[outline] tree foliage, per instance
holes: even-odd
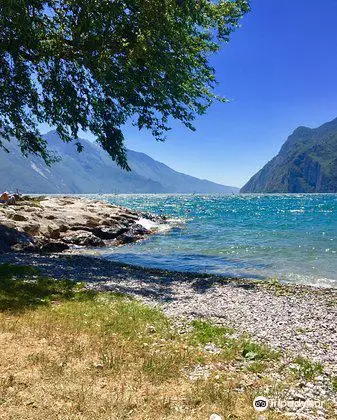
[[[214,71],[209,62],[209,54],[217,51],[222,41],[228,42],[230,34],[238,25],[239,20],[249,8],[247,0],[225,1],[199,0],[2,0],[0,6],[0,136],[5,139],[16,138],[24,155],[32,153],[42,156],[47,163],[53,161],[53,156],[40,134],[38,127],[42,122],[55,127],[62,140],[68,142],[77,138],[78,130],[91,131],[102,146],[121,167],[128,169],[122,127],[130,119],[141,129],[148,128],[157,140],[163,140],[169,127],[169,117],[179,120],[192,130],[196,114],[203,114],[217,96],[213,93],[216,81]],[[78,141],[76,146],[80,152],[82,146]]]

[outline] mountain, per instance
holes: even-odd
[[[80,153],[77,152],[74,143],[63,143],[54,130],[43,136],[48,142],[50,149],[54,151],[63,159],[48,168],[41,159],[32,155],[27,158],[22,156],[16,142],[6,143],[6,147],[10,150],[9,154],[0,149],[0,190],[19,190],[26,193],[194,193],[227,193],[238,192],[238,188],[221,185],[177,172],[162,163],[156,161],[145,154],[129,150],[127,152],[129,165],[133,171],[127,172],[122,170],[114,163],[106,152],[97,145],[86,140],[80,139],[85,149]]]
[[[288,138],[282,147],[278,155],[269,162],[256,174],[247,183],[239,192],[248,193],[337,193],[337,118],[315,129],[302,126],[297,128]]]

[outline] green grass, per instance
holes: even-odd
[[[0,279],[5,278],[21,277],[34,275],[38,275],[39,271],[35,268],[30,266],[25,266],[13,265],[6,263],[0,265]]]
[[[84,290],[83,285],[67,280],[54,280],[40,275],[38,270],[33,267],[25,266],[15,266],[3,263],[0,267],[0,311],[14,311],[18,312],[35,308],[42,305],[46,305],[53,301],[75,299],[80,300],[92,298],[96,294],[89,290]]]
[[[246,359],[256,361],[271,360],[275,360],[279,358],[280,356],[279,352],[274,351],[263,345],[248,340],[244,340],[246,341],[243,341],[242,350],[242,356]]]
[[[233,333],[235,329],[229,328],[225,328],[227,327],[213,325],[209,322],[201,320],[193,320],[192,323],[193,328],[192,339],[196,342],[205,345],[211,342],[216,345],[221,347],[225,346],[228,342],[227,335]]]
[[[262,373],[266,368],[266,363],[263,361],[254,361],[248,365],[246,369],[248,371],[254,373]]]
[[[337,299],[333,300],[331,300],[327,302],[327,306],[329,307],[333,307],[337,306]]]
[[[209,322],[202,320],[194,320],[192,323],[193,329],[191,335],[191,341],[195,344],[206,345],[207,343],[211,343],[218,347],[221,351],[221,354],[225,359],[230,360],[240,358],[251,361],[272,360],[279,358],[279,353],[271,350],[266,346],[253,342],[248,337],[242,336],[233,338],[234,329],[221,326],[216,326]]]
[[[279,279],[275,277],[276,278],[271,278],[267,280],[268,284],[269,284],[276,287],[283,286],[280,284],[280,280]]]
[[[313,362],[301,356],[299,356],[295,358],[293,362],[296,366],[291,368],[292,371],[297,378],[302,379],[310,380],[314,379],[314,377],[323,373],[323,366],[321,363],[317,362]]]

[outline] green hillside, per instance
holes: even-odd
[[[270,193],[330,193],[337,192],[337,119],[336,119],[317,128],[313,129],[306,127],[298,127],[287,140],[281,149],[278,155],[269,162],[256,174],[252,177],[249,181],[241,190],[241,192],[248,193],[259,193],[263,192]]]

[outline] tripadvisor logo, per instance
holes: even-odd
[[[260,412],[265,411],[268,407],[268,400],[266,397],[262,396],[259,396],[255,398],[253,402],[253,407],[254,405],[255,410]]]

